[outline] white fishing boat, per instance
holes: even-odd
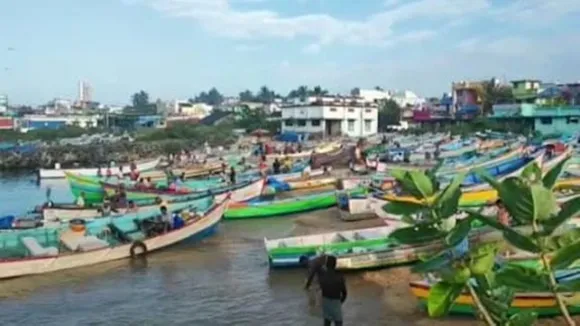
[[[226,199],[218,204],[214,204],[203,216],[189,219],[182,227],[150,238],[142,237],[143,233],[137,228],[133,234],[124,234],[123,238],[112,240],[94,236],[87,236],[82,232],[63,232],[53,245],[42,247],[34,237],[21,237],[22,244],[28,249],[30,256],[21,258],[12,258],[0,260],[0,279],[19,277],[28,275],[49,273],[69,269],[98,264],[145,254],[167,247],[194,236],[204,236],[214,231],[221,219],[229,201]],[[141,233],[141,239],[130,241],[125,239],[138,238],[137,233]],[[59,247],[67,248],[61,252]]]
[[[88,168],[83,168],[61,169],[60,165],[56,164],[54,169],[38,169],[38,175],[40,179],[58,179],[66,177],[65,172],[83,176],[97,176],[98,167]],[[151,160],[136,162],[136,166],[138,171],[142,172],[152,170],[156,168],[159,164],[162,158],[157,158]],[[125,174],[125,175],[130,173],[129,165],[125,165],[121,171],[120,168],[124,166],[122,165],[111,167],[111,171],[112,175],[117,175],[121,173]],[[105,174],[106,168],[102,167],[102,173]]]

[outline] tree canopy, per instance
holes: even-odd
[[[378,118],[378,126],[379,130],[385,130],[387,126],[392,125],[397,125],[400,123],[402,114],[402,109],[397,102],[391,99],[387,99],[382,101],[381,102],[379,107]]]
[[[137,110],[141,109],[146,108],[150,105],[149,98],[149,94],[143,90],[140,90],[140,91],[136,93],[131,96],[131,102],[133,107]]]
[[[206,92],[204,91],[199,94],[194,98],[189,100],[190,102],[195,103],[204,103],[209,105],[216,106],[222,104],[224,100],[224,96],[214,87],[213,87],[208,91]]]

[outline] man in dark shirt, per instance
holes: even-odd
[[[318,276],[318,282],[320,286],[322,294],[322,309],[325,326],[330,326],[334,321],[334,325],[339,326],[343,326],[342,309],[342,303],[346,300],[347,292],[345,282],[343,275],[336,270],[336,265],[337,259],[333,256],[324,255],[318,258],[324,259],[325,263],[323,266],[319,264],[320,260],[311,265],[312,267],[306,286],[307,290],[315,274]]]
[[[230,182],[232,185],[236,183],[236,172],[234,167],[232,166],[230,170],[229,179],[230,177]]]
[[[274,161],[273,164],[273,173],[276,174],[280,174],[281,163],[280,162],[276,157]]]

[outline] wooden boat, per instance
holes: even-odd
[[[134,189],[126,190],[128,200],[134,200],[136,201],[152,199],[159,197],[166,200],[173,200],[185,195],[204,194],[210,193],[213,194],[223,194],[237,188],[237,185],[216,186],[215,188],[199,189],[195,191],[175,191],[151,189],[140,190]],[[245,192],[241,191],[236,193],[236,197],[232,197],[232,201],[244,201],[252,198],[253,197],[247,198],[246,194],[250,193],[253,194],[257,193],[254,197],[260,196],[266,183],[265,179],[260,178],[247,182],[243,183],[242,189],[248,189]],[[103,184],[104,189],[108,194],[113,195],[117,187]]]
[[[65,178],[67,172],[70,173],[83,176],[97,176],[98,168],[84,168],[64,169],[56,168],[54,169],[39,169],[38,174],[40,179],[48,179]],[[161,161],[160,157],[155,159],[140,162],[136,162],[136,164],[138,171],[146,171],[153,170]],[[118,165],[120,166],[112,167],[111,170],[112,174],[116,175],[122,172],[129,175],[130,171],[127,164],[121,172],[120,168],[124,165]]]
[[[532,157],[521,157],[513,159],[512,160],[503,162],[498,165],[485,168],[487,173],[496,178],[497,181],[502,181],[510,177],[520,176],[527,166],[534,163],[541,167],[544,156],[544,151],[540,151]],[[462,184],[462,189],[469,191],[474,191],[491,188],[488,184],[475,173],[469,173],[464,180]],[[446,184],[452,180],[448,179],[443,183]]]
[[[555,316],[562,315],[554,295],[550,292],[516,292],[511,305],[507,313],[511,315],[523,311],[529,311],[537,313],[541,317]],[[462,292],[450,309],[450,314],[465,314],[472,315],[477,314],[472,296],[467,292]],[[412,281],[410,284],[411,291],[420,301],[423,305],[426,303],[431,286],[431,283],[427,281]],[[580,293],[575,293],[561,293],[561,294],[570,314],[580,314]],[[557,271],[556,276],[560,281],[564,280],[568,281],[577,280],[580,276],[580,270],[574,269],[565,271]]]
[[[471,170],[478,168],[484,168],[490,166],[496,165],[500,163],[511,159],[523,153],[524,148],[521,146],[503,155],[498,156],[494,158],[485,155],[480,159],[476,162],[472,162],[473,164],[466,165],[462,166],[453,165],[448,167],[444,166],[437,171],[436,175],[455,174]]]
[[[159,250],[189,238],[206,236],[215,231],[227,206],[229,200],[224,200],[211,208],[200,217],[188,219],[182,227],[153,237],[146,237],[140,226],[136,224],[132,232],[128,231],[115,229],[117,233],[112,233],[108,236],[87,235],[83,232],[74,232],[70,231],[59,233],[54,241],[47,246],[42,246],[33,237],[24,237],[20,239],[30,253],[29,257],[6,259],[0,260],[0,279],[12,278],[35,274],[42,274],[80,267],[93,265],[140,255]],[[61,242],[69,251],[58,251]],[[115,224],[111,222],[110,226],[114,228]]]
[[[262,180],[257,180],[254,182],[246,182],[235,185],[228,188],[221,188],[202,193],[197,193],[189,195],[175,196],[166,200],[169,209],[176,205],[201,199],[208,196],[212,196],[229,193],[232,199],[238,201],[245,201],[260,196],[264,184]],[[73,204],[55,204],[51,207],[46,207],[42,209],[43,221],[44,225],[55,223],[59,223],[68,221],[72,219],[93,219],[101,216],[101,205],[84,208],[79,207]],[[148,210],[156,210],[160,207],[156,197],[136,202],[140,212],[144,212]],[[125,208],[120,208],[118,213],[113,215],[122,215],[127,212]]]
[[[442,241],[437,241],[416,245],[401,245],[388,236],[394,231],[402,226],[402,222],[394,222],[390,225],[365,229],[342,231],[311,235],[273,239],[264,239],[265,246],[270,266],[274,268],[279,267],[298,267],[303,259],[311,259],[321,253],[331,254],[337,257],[337,268],[343,270],[353,270],[392,266],[402,264],[416,262],[421,255],[434,253],[442,249],[444,245]],[[483,227],[473,230],[469,237],[471,243],[478,243],[496,241],[502,239],[502,233]]]
[[[189,179],[201,177],[219,173],[223,170],[221,163],[215,163],[211,164],[207,164],[203,165],[202,164],[179,168],[173,169],[171,171],[175,176],[179,176],[184,175],[185,179]],[[167,175],[165,171],[157,170],[141,173],[140,176],[142,178],[151,178],[152,181],[167,181]]]
[[[241,219],[260,218],[286,215],[321,209],[335,206],[337,202],[335,192],[331,191],[317,194],[303,196],[280,200],[252,202],[231,202],[224,216],[224,219]],[[360,190],[352,190],[355,192]]]
[[[459,205],[462,207],[476,207],[495,202],[498,198],[497,193],[494,189],[490,189],[486,190],[482,190],[467,192],[463,192],[460,198]],[[556,183],[556,190],[580,187],[580,178],[572,178],[560,180]],[[399,196],[392,194],[384,194],[380,198],[387,201],[401,201],[417,203],[420,201],[411,196]]]
[[[326,153],[317,153],[313,154],[311,160],[311,164],[313,168],[319,168],[323,166],[342,167],[342,166],[346,167],[354,156],[354,146],[346,146],[336,149],[335,151]]]

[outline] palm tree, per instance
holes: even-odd
[[[492,80],[482,82],[481,87],[478,91],[478,95],[481,97],[482,105],[481,114],[485,116],[489,115],[493,113],[493,104],[513,102],[513,97],[512,88],[507,86],[503,85],[497,83],[495,78],[490,79]]]

